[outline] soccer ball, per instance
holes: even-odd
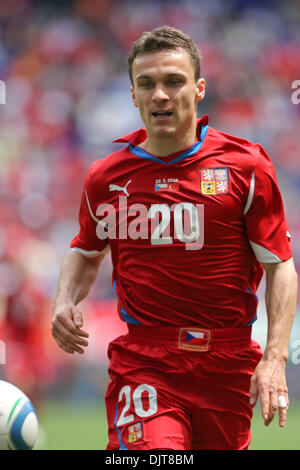
[[[0,380],[0,450],[32,450],[38,436],[38,422],[36,414],[32,404],[26,395],[19,389],[15,386],[7,382]]]

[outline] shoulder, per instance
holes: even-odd
[[[88,171],[86,182],[89,185],[98,185],[101,181],[103,185],[103,183],[107,178],[110,180],[118,175],[120,168],[125,162],[129,155],[128,146],[113,152],[102,159],[97,160],[92,163]]]
[[[237,152],[246,154],[255,152],[255,149],[258,144],[255,143],[247,139],[234,135],[225,132],[212,127],[210,127],[209,137],[219,146],[224,147],[230,150],[231,149]]]
[[[248,169],[253,171],[257,166],[264,167],[272,166],[272,161],[267,152],[261,144],[253,142],[250,140],[224,132],[220,130],[210,127],[208,136],[209,146],[213,147],[215,152],[221,152],[225,155],[227,155],[229,162],[236,163],[241,169],[243,168]]]

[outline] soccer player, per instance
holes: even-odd
[[[144,34],[134,44],[128,59],[133,104],[138,108],[145,127],[116,140],[125,144],[124,148],[92,164],[86,179],[80,211],[80,231],[72,241],[61,271],[58,292],[53,308],[52,333],[59,346],[68,353],[83,353],[89,335],[83,328],[83,316],[78,304],[88,293],[105,255],[110,251],[113,265],[113,284],[118,300],[118,314],[128,325],[128,333],[111,342],[108,349],[110,382],[105,396],[109,429],[108,450],[119,449],[247,449],[250,442],[250,425],[253,407],[260,395],[263,420],[268,426],[279,407],[279,424],[284,427],[289,401],[285,373],[290,333],[295,311],[297,282],[283,205],[271,159],[260,145],[222,132],[209,126],[208,116],[197,119],[197,105],[205,96],[205,82],[200,73],[200,55],[192,40],[181,31],[165,26]],[[268,337],[264,354],[251,337],[251,327],[256,318],[257,299],[255,294],[265,268],[266,274],[266,303],[268,318]]]

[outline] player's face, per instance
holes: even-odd
[[[192,144],[195,138],[195,130],[197,115],[196,103],[204,98],[205,90],[205,80],[202,78],[195,82],[194,67],[187,51],[181,50],[168,50],[138,55],[134,61],[132,70],[133,80],[133,85],[131,89],[134,105],[138,107],[148,135],[153,139],[159,140],[167,138],[175,139],[178,141],[183,140],[193,128]]]

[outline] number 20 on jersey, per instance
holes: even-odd
[[[153,204],[148,208],[142,204],[133,204],[127,207],[127,198],[120,196],[118,215],[119,220],[117,225],[117,216],[115,207],[109,204],[101,205],[97,208],[97,216],[104,216],[97,225],[97,236],[102,240],[107,238],[114,239],[125,239],[129,238],[133,240],[142,239],[150,239],[151,245],[172,245],[176,239],[185,244],[185,249],[190,250],[198,250],[203,247],[204,239],[204,205],[187,202],[176,203],[171,206],[167,204]],[[171,233],[171,225],[173,228],[173,233]],[[173,217],[173,224],[170,223]]]

